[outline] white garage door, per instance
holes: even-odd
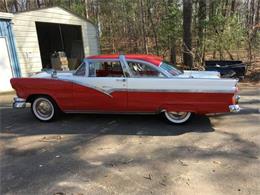
[[[12,90],[12,88],[10,84],[10,80],[12,77],[12,72],[10,60],[9,56],[8,51],[6,40],[4,37],[0,37],[0,46],[1,50],[0,55],[0,93],[3,92],[7,92]]]

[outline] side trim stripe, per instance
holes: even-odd
[[[96,90],[107,95],[112,98],[114,96],[110,95],[114,92],[119,92],[123,91],[132,92],[158,92],[165,93],[169,92],[188,93],[234,93],[233,90],[205,90],[195,89],[197,90],[191,89],[184,90],[182,89],[133,89],[117,88],[113,88],[106,90],[103,89],[95,86],[78,81],[71,80],[67,79],[60,79],[58,80],[70,82],[86,87]]]

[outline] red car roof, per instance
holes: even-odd
[[[124,55],[127,60],[141,60],[146,61],[153,64],[157,66],[159,66],[163,59],[164,58],[162,58],[158,56],[153,55],[137,54],[128,54]],[[120,55],[118,54],[103,54],[101,55],[97,55],[85,57],[88,59],[118,59]]]

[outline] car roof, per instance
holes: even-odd
[[[127,60],[139,60],[146,61],[153,64],[157,66],[161,65],[160,64],[163,60],[164,59],[159,56],[143,54],[127,54],[125,55],[124,55]],[[86,57],[86,59],[118,59],[120,55],[121,54],[102,54],[100,55],[95,55]]]

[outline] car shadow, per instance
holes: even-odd
[[[41,122],[34,118],[30,112],[29,108],[19,110],[15,110],[6,108],[1,110],[2,114],[2,123],[0,132],[2,133],[7,132],[24,135],[59,134],[97,134],[128,135],[151,136],[175,136],[187,133],[196,132],[200,133],[213,132],[214,130],[208,117],[195,115],[189,122],[181,125],[175,125],[169,124],[159,115],[120,115],[112,114],[114,115],[102,114],[65,114],[59,117],[56,121],[50,122]]]

